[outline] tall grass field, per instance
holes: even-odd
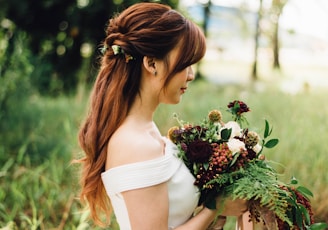
[[[0,230],[19,229],[49,230],[56,229],[75,230],[96,229],[88,219],[88,213],[84,211],[77,198],[79,193],[79,166],[70,162],[83,155],[77,143],[77,134],[79,126],[85,115],[88,102],[87,92],[70,97],[48,98],[35,95],[11,110],[12,116],[8,116],[7,129],[1,134],[0,147]],[[252,85],[243,86],[219,85],[200,80],[191,83],[180,104],[176,105],[161,105],[155,115],[155,120],[164,136],[171,126],[177,125],[172,113],[177,113],[182,120],[193,122],[201,121],[213,109],[218,109],[222,111],[224,120],[230,120],[230,116],[226,111],[226,105],[231,101],[236,99],[244,101],[252,111],[246,115],[252,129],[261,134],[264,130],[264,120],[268,120],[273,127],[272,137],[279,138],[279,145],[271,150],[266,150],[266,158],[279,163],[275,165],[281,174],[280,180],[287,182],[294,176],[298,179],[301,184],[311,189],[314,194],[312,202],[316,220],[328,222],[328,167],[326,162],[328,154],[328,113],[327,94],[325,90],[311,88],[305,91],[294,94],[285,93],[272,84],[259,87]],[[119,229],[113,217],[113,225],[107,229]]]

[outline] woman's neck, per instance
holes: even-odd
[[[141,121],[145,121],[152,122],[153,120],[153,116],[155,111],[159,104],[149,97],[144,97],[146,98],[145,100],[139,97],[138,96],[132,105],[128,113],[128,116],[132,116],[140,120]]]

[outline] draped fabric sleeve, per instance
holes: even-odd
[[[102,174],[102,178],[107,194],[110,195],[120,193],[125,191],[147,187],[162,183],[168,180],[176,171],[180,167],[181,163],[180,161],[172,161],[173,155],[164,155],[164,156],[150,160],[146,161],[129,164],[113,168],[103,173]]]

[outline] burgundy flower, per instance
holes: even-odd
[[[208,162],[210,157],[212,153],[212,148],[210,144],[208,142],[200,140],[195,140],[189,144],[188,149],[186,154],[188,158],[192,162],[201,163]]]
[[[227,107],[228,107],[233,114],[240,115],[243,113],[251,111],[250,110],[249,108],[244,102],[237,100],[234,101],[229,103]]]

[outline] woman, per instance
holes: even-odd
[[[154,112],[160,103],[173,104],[179,103],[182,95],[186,92],[188,85],[195,77],[190,66],[197,62],[205,55],[205,37],[198,27],[177,12],[164,5],[155,3],[139,3],[127,9],[109,21],[103,46],[103,54],[100,71],[97,77],[91,97],[91,108],[86,120],[79,133],[79,141],[87,156],[83,160],[82,189],[81,198],[88,202],[92,217],[97,224],[104,224],[99,216],[101,212],[107,214],[107,221],[111,214],[110,210],[112,206],[121,230],[136,230],[199,229],[206,229],[216,216],[217,211],[204,208],[197,215],[193,214],[198,203],[199,193],[197,189],[193,184],[194,179],[180,159],[175,156],[176,147],[162,136],[153,121]],[[227,202],[226,208],[222,213],[226,215],[238,215],[246,208],[243,202]]]

